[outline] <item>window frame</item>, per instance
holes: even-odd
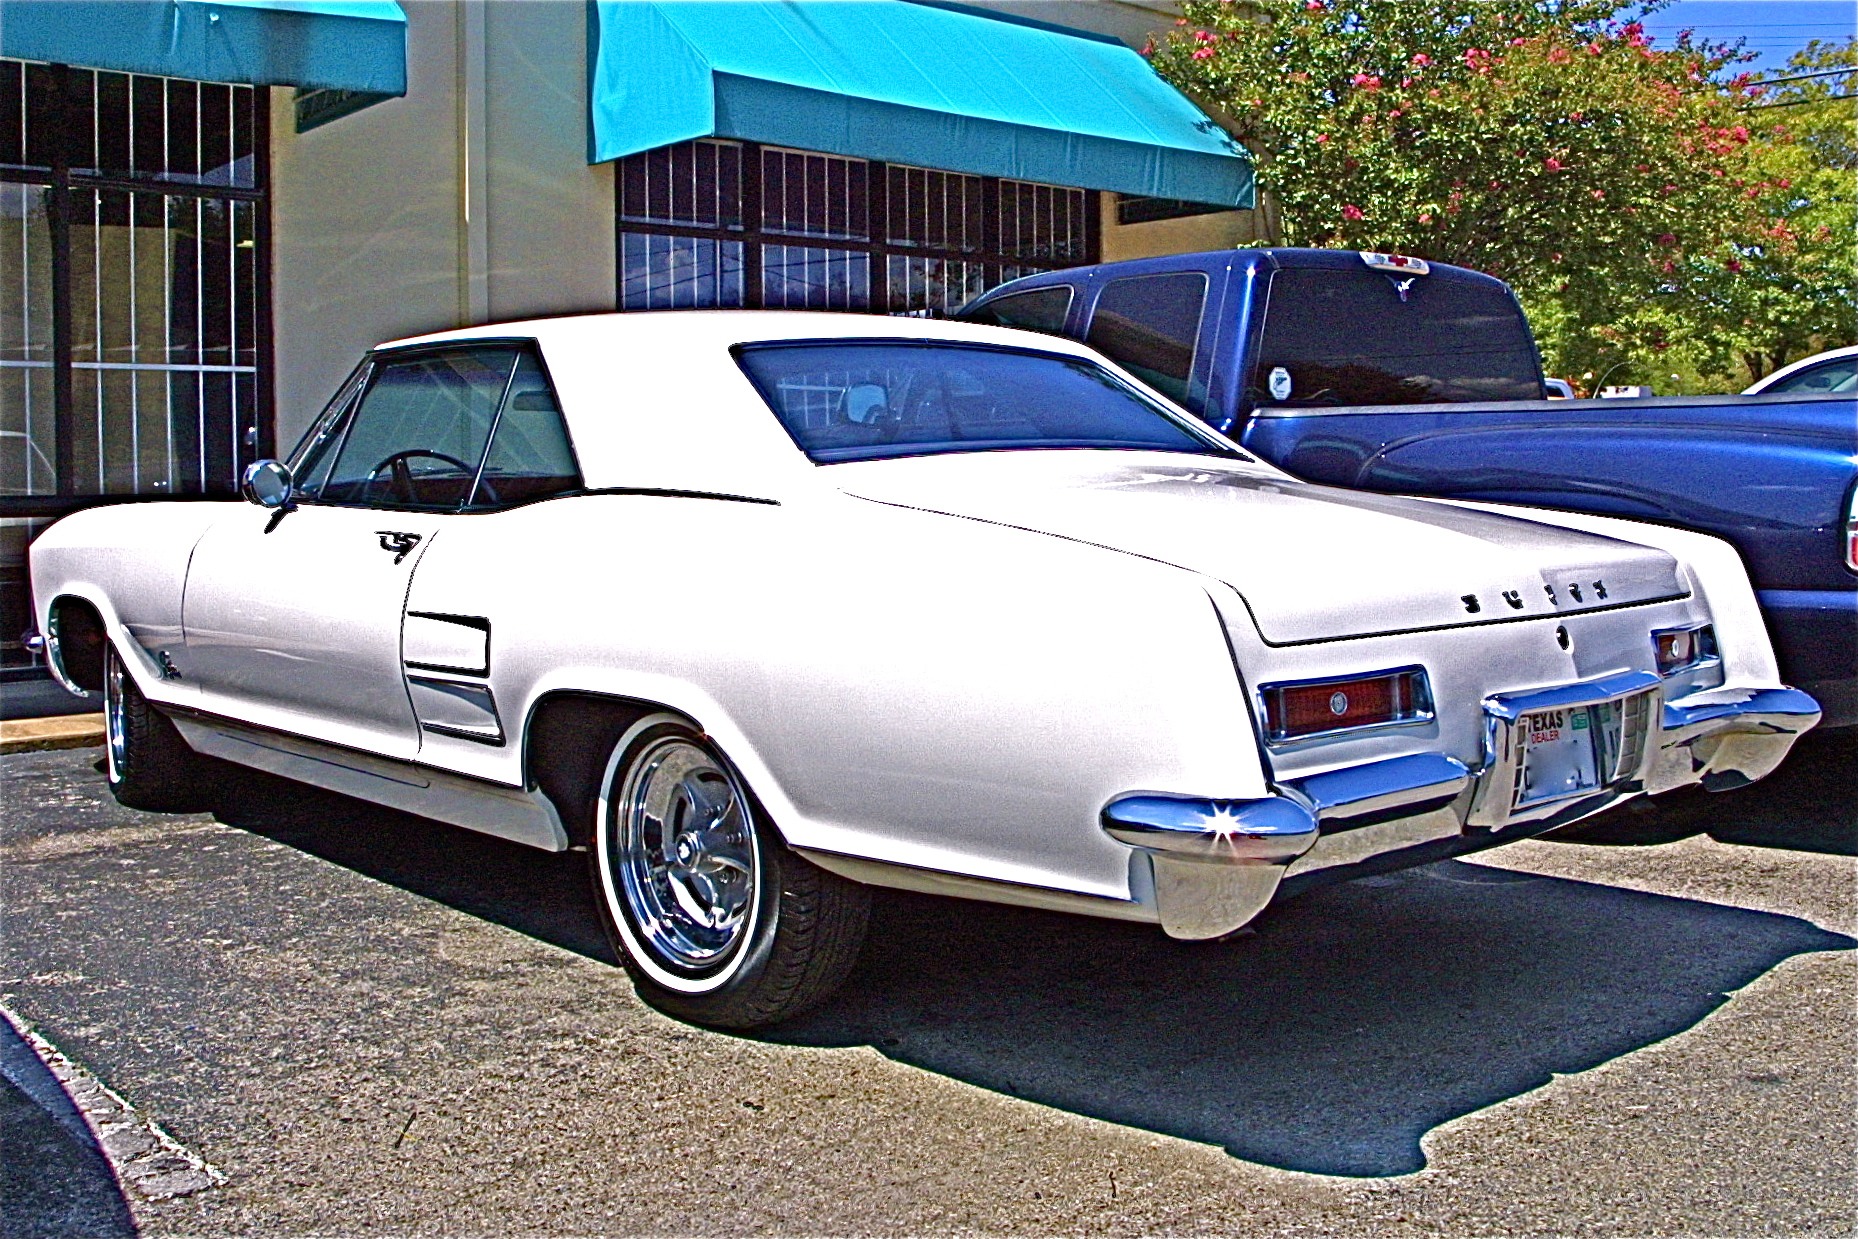
[[[544,349],[536,338],[495,336],[429,342],[371,350],[338,389],[329,406],[299,441],[288,462],[294,477],[303,463],[301,456],[321,427],[333,417],[340,430],[330,450],[332,464],[341,458],[359,411],[386,366],[431,355],[480,348],[505,348],[510,350],[513,361],[472,474],[472,485],[464,501],[454,506],[336,501],[305,493],[296,500],[305,506],[450,515],[471,515],[505,511],[586,491],[585,475]],[[556,414],[574,471],[574,485],[552,494],[486,503],[477,501],[484,470],[513,391],[513,383],[526,353],[535,363],[556,404]],[[365,375],[344,400],[343,394],[365,370]]]

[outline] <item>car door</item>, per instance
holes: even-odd
[[[402,625],[411,578],[450,514],[468,508],[480,482],[487,444],[521,352],[519,343],[473,343],[380,353],[367,366],[346,406],[338,399],[291,461],[296,482],[293,506],[278,511],[237,504],[197,544],[189,570],[183,612],[187,657],[184,673],[197,680],[203,709],[254,724],[394,757],[413,757],[419,748],[419,728],[402,669]]]

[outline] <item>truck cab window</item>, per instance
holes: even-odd
[[[1032,330],[1054,335],[1062,334],[1075,291],[1068,283],[999,297],[969,311],[963,311],[958,317],[965,321]]]
[[[1085,342],[1121,364],[1151,386],[1197,412],[1205,394],[1190,385],[1200,324],[1209,282],[1203,273],[1193,272],[1130,277],[1109,282],[1098,298]]]
[[[1400,278],[1373,269],[1291,267],[1276,270],[1271,278],[1260,352],[1248,387],[1254,400],[1278,405],[1371,405],[1536,399],[1544,397],[1542,374],[1525,316],[1507,289],[1495,281],[1453,278],[1437,272]]]

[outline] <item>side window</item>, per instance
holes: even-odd
[[[505,402],[498,418],[471,507],[500,506],[541,498],[581,488],[582,483],[556,397],[537,357],[526,350],[518,361]]]
[[[331,466],[306,482],[303,497],[327,503],[435,510],[455,510],[468,504],[495,418],[511,380],[520,350],[509,346],[469,346],[388,358],[376,364],[364,395],[347,420]]]
[[[1189,389],[1200,323],[1208,288],[1207,277],[1199,272],[1126,277],[1110,282],[1099,296],[1085,342],[1118,362],[1151,386],[1194,409],[1205,393]]]
[[[1858,358],[1846,358],[1803,370],[1766,389],[1764,393],[1833,394],[1851,393],[1858,385]]]
[[[960,316],[966,321],[1030,330],[1056,335],[1062,333],[1075,292],[1074,286],[1063,284],[1000,297]]]

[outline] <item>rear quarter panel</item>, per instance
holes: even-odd
[[[436,539],[415,573],[409,609],[489,617],[493,690],[507,718],[523,718],[552,691],[592,692],[664,704],[692,716],[738,765],[788,840],[797,846],[994,879],[1118,897],[1129,893],[1128,851],[1097,829],[1102,804],[1131,790],[1256,797],[1266,788],[1248,711],[1216,609],[1200,578],[1178,569],[1054,537],[828,494],[774,506],[658,496],[585,496],[477,519]],[[421,760],[510,782],[520,751],[427,737]]]

